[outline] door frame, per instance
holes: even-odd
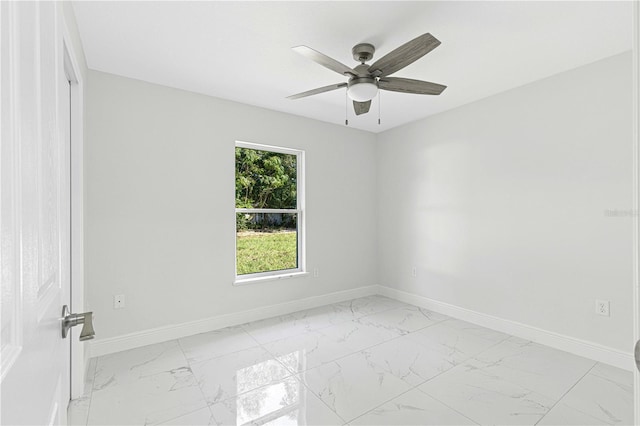
[[[70,249],[71,269],[70,267],[71,284],[70,311],[76,313],[85,312],[84,293],[84,179],[83,171],[84,141],[84,84],[81,71],[69,29],[64,19],[61,19],[62,37],[62,52],[64,64],[64,70],[70,83],[70,112],[71,126],[70,133],[71,137],[70,149],[71,153],[70,164],[71,180],[70,178],[71,220],[70,228],[71,234],[71,245]],[[70,339],[71,343],[70,378],[71,400],[83,396],[88,352],[85,343],[79,341],[78,336],[79,330],[71,329]]]
[[[640,105],[640,2],[636,0],[632,4],[633,10],[632,41],[633,47],[632,52],[633,64],[632,91],[633,105],[632,109],[633,115],[633,206],[634,210],[633,253],[633,321],[634,338],[633,345],[640,339],[640,243],[640,163],[640,127],[639,123]],[[636,367],[633,371],[634,377],[634,412],[635,424],[640,424],[640,373]]]

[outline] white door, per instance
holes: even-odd
[[[66,424],[66,409],[69,401],[70,339],[61,338],[61,306],[69,304],[70,283],[69,106],[69,84],[65,76],[62,47],[60,6],[53,2],[0,2],[1,82],[1,203],[1,242],[0,251],[2,271],[1,398],[1,424]]]

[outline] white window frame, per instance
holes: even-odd
[[[305,153],[303,150],[253,143],[240,141],[236,141],[235,147],[293,155],[296,155],[296,171],[297,175],[296,186],[296,198],[297,204],[295,209],[259,209],[235,208],[234,217],[234,223],[236,223],[235,215],[238,213],[293,213],[297,214],[297,263],[298,267],[294,269],[280,270],[238,275],[237,272],[237,236],[234,240],[234,263],[235,285],[249,284],[253,283],[307,275],[306,268],[305,243],[305,175],[304,171],[305,157]],[[234,192],[234,208],[235,206],[235,190]],[[234,183],[235,181],[235,166],[234,168]]]

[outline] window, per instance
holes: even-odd
[[[236,142],[235,153],[235,202],[236,224],[236,284],[259,279],[280,278],[304,272],[304,224],[303,173],[304,151],[242,142]]]

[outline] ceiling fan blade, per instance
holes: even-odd
[[[357,74],[354,70],[334,59],[322,53],[310,48],[306,46],[298,46],[291,48],[296,52],[321,65],[342,75],[346,74],[357,75]]]
[[[287,98],[292,100],[301,98],[330,91],[338,89],[347,86],[347,83],[338,83],[340,84],[335,84],[322,87],[289,96]]]
[[[439,84],[418,80],[404,78],[388,77],[378,80],[378,85],[379,89],[400,92],[416,94],[437,95],[441,94],[447,86]]]
[[[366,114],[369,110],[371,105],[371,100],[364,102],[353,101],[354,110],[356,115]]]
[[[426,33],[406,43],[374,62],[369,69],[369,73],[382,77],[392,74],[416,61],[442,43],[430,34]]]

